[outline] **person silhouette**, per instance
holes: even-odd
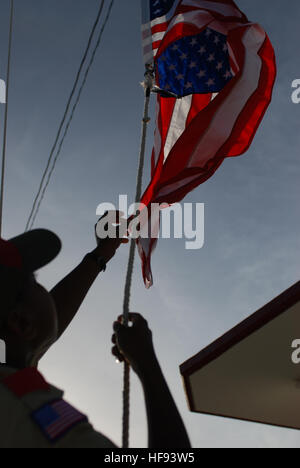
[[[129,242],[123,237],[98,240],[98,245],[95,250],[87,254],[79,265],[50,292],[37,282],[34,273],[54,259],[61,249],[60,239],[50,231],[39,229],[25,233],[8,241],[0,239],[0,271],[1,279],[0,338],[6,343],[6,363],[0,365],[0,448],[116,448],[115,444],[104,435],[94,430],[87,417],[64,400],[62,391],[48,383],[37,369],[40,359],[64,332],[76,314],[88,291],[100,272],[105,270],[107,263],[111,260],[122,243]],[[187,434],[180,416],[162,373],[154,351],[151,333],[145,320],[138,314],[131,314],[132,327],[124,328],[121,317],[114,324],[113,345],[112,354],[121,361],[126,359],[140,378],[144,391],[148,418],[149,438],[149,447],[171,448],[176,447],[186,448],[190,446]],[[118,212],[118,224],[127,223]]]

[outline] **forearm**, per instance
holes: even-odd
[[[190,441],[183,422],[164,377],[156,357],[148,367],[144,367],[145,371],[139,373],[139,375],[144,391],[148,423],[148,428],[149,448],[190,448]]]
[[[85,257],[81,263],[68,275],[59,283],[55,286],[51,292],[53,298],[57,309],[59,332],[59,337],[62,335],[78,311],[88,292],[100,272],[100,267],[92,259]]]

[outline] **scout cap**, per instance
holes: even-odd
[[[38,229],[27,232],[9,240],[0,239],[0,331],[10,307],[13,307],[24,286],[25,282],[29,275],[33,273],[50,262],[57,256],[61,249],[61,241],[53,232],[42,229]]]

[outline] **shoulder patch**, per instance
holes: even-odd
[[[74,408],[63,400],[60,400],[49,403],[31,414],[32,419],[39,427],[48,440],[53,443],[57,441],[77,425],[82,422],[88,422],[87,417]]]

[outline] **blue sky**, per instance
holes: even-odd
[[[215,176],[188,196],[185,201],[205,203],[205,245],[200,251],[187,251],[183,240],[161,240],[153,258],[154,287],[149,291],[144,290],[138,261],[135,270],[132,297],[132,309],[145,315],[153,331],[158,355],[195,447],[299,447],[298,432],[189,413],[178,367],[183,362],[299,279],[299,175],[299,128],[300,106],[291,102],[291,82],[300,76],[300,61],[298,52],[300,5],[297,0],[290,0],[288,9],[282,0],[239,0],[238,4],[251,20],[259,22],[269,34],[277,55],[278,75],[272,103],[247,155],[225,161]],[[140,136],[140,124],[143,105],[143,93],[139,84],[143,76],[140,36],[140,0],[116,0],[110,21],[36,224],[54,230],[64,242],[61,256],[39,273],[39,282],[50,288],[76,265],[86,253],[94,247],[93,226],[96,220],[96,208],[102,201],[116,203],[120,194],[126,194],[133,201]],[[98,6],[98,0],[17,0],[13,49],[3,236],[9,238],[24,230],[34,196],[60,121]],[[116,364],[110,354],[111,324],[122,309],[122,298],[128,252],[126,246],[118,254],[104,275],[99,277],[69,330],[41,362],[41,369],[49,381],[66,391],[66,398],[89,416],[94,426],[120,444],[121,420],[122,368]],[[137,379],[133,377],[131,432],[131,446],[146,446],[146,423],[142,391]],[[2,0],[0,22],[0,78],[4,78],[7,47],[9,1]],[[150,154],[153,141],[153,120],[149,132],[145,181],[149,180]],[[150,111],[154,117],[154,97]]]

